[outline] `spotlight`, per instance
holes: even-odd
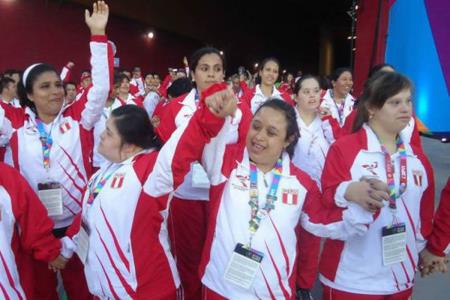
[[[153,39],[154,37],[154,33],[151,31],[147,33],[147,37],[150,39]]]

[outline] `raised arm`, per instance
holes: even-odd
[[[218,171],[217,166],[212,167],[212,164],[222,164],[223,159],[224,149],[230,137],[228,132],[237,126],[231,115],[235,113],[237,104],[235,97],[229,97],[225,99],[223,94],[213,93],[215,96],[208,99],[208,97],[202,98],[203,105],[196,111],[189,122],[184,126],[178,128],[171,136],[160,152],[156,163],[152,173],[146,183],[144,188],[146,192],[153,196],[159,196],[170,192],[178,187],[184,180],[185,175],[189,172],[192,163],[196,161],[202,161],[203,166],[206,170],[210,179],[218,176],[211,173],[211,170]],[[201,158],[207,156],[208,159]]]
[[[105,31],[109,14],[109,8],[103,0],[93,4],[93,11],[91,15],[87,9],[85,12],[85,21],[90,30],[91,34],[90,50],[91,52],[91,63],[92,85],[79,101],[76,102],[73,106],[74,111],[81,111],[81,124],[86,130],[90,130],[101,117],[102,110],[108,97],[112,85],[113,61],[113,56],[112,49],[107,39]]]

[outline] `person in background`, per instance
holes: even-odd
[[[331,76],[331,81],[333,88],[327,90],[324,96],[321,104],[321,108],[328,113],[335,119],[336,119],[341,127],[343,127],[345,123],[346,118],[349,116],[353,109],[355,100],[351,93],[353,87],[353,83],[352,74],[351,70],[347,68],[337,68]]]
[[[273,58],[267,58],[262,61],[259,67],[258,75],[260,76],[260,83],[256,85],[253,89],[248,89],[240,99],[240,100],[248,105],[253,113],[255,113],[258,107],[264,103],[268,99],[272,97],[276,97],[280,98],[284,100],[292,106],[296,105],[295,104],[288,93],[282,93],[276,89],[275,84],[278,78],[279,74],[280,65],[277,59]]]
[[[66,105],[69,105],[76,100],[77,95],[76,84],[73,82],[69,82],[71,81],[64,83],[65,97]]]
[[[6,104],[14,107],[19,108],[21,108],[19,100],[15,97],[17,97],[17,86],[15,82],[12,78],[6,77],[0,79],[0,101],[1,101]]]

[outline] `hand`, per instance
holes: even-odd
[[[188,61],[186,56],[184,56],[183,59],[183,63],[185,67],[188,67]]]
[[[57,258],[49,263],[48,268],[56,272],[60,270],[64,269],[67,263],[68,259],[67,259],[61,255],[60,254]]]
[[[91,32],[91,35],[105,35],[105,31],[108,20],[109,12],[109,8],[107,4],[103,1],[99,1],[93,4],[93,11],[91,15],[88,10],[85,10],[85,21]]]
[[[75,64],[73,62],[69,61],[66,66],[68,67],[66,68],[72,69],[73,68]]]
[[[425,249],[420,252],[419,255],[419,268],[421,275],[421,277],[425,277],[437,271],[439,272],[446,273],[448,270],[447,262],[449,261],[447,257],[442,257],[434,255],[425,248]]]
[[[353,182],[348,186],[344,196],[345,199],[359,204],[365,209],[370,212],[375,213],[379,209],[383,207],[383,200],[389,200],[389,195],[386,191],[382,190],[378,190],[373,187],[367,180],[363,180],[359,182]]]
[[[211,112],[215,115],[219,117],[225,118],[227,116],[233,116],[237,108],[237,99],[235,95],[230,87],[226,89],[215,93],[205,98],[205,103]]]
[[[151,121],[153,128],[157,128],[159,126],[160,122],[160,118],[157,116],[153,116],[151,119]]]
[[[331,115],[331,112],[329,108],[325,107],[319,107],[319,112],[323,117]]]

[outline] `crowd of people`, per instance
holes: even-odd
[[[352,96],[352,69],[339,68],[328,78],[300,74],[280,73],[280,62],[275,58],[264,59],[254,75],[240,67],[236,74],[226,77],[225,57],[215,48],[205,46],[183,60],[183,68],[171,69],[163,81],[157,73],[143,74],[139,66],[130,71],[114,69],[112,64],[115,48],[105,35],[110,10],[104,1],[97,1],[85,15],[85,22],[90,31],[91,70],[83,70],[79,83],[73,80],[74,63],[70,62],[60,71],[47,63],[34,63],[23,71],[6,70],[0,80],[0,227],[0,299],[58,299],[57,285],[62,284],[69,299],[312,299],[311,290],[318,276],[323,286],[323,299],[399,300],[411,298],[416,271],[423,276],[436,272],[446,272],[450,247],[450,179],[442,192],[439,207],[435,213],[433,169],[422,148],[412,108],[413,83],[388,64],[376,65],[369,74],[361,95]]]

